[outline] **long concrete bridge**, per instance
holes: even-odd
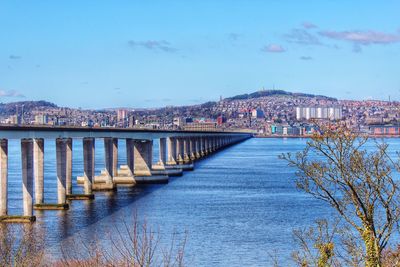
[[[93,191],[100,190],[114,190],[118,184],[127,184],[167,182],[170,176],[182,175],[182,171],[193,169],[195,161],[226,147],[235,144],[251,137],[250,133],[230,132],[169,131],[133,129],[107,128],[59,127],[0,126],[0,222],[32,222],[36,220],[33,210],[62,209],[68,209],[70,200],[79,200],[94,199]],[[8,139],[19,139],[21,144],[22,192],[23,215],[8,215]],[[44,141],[49,142],[55,142],[56,151],[57,191],[57,203],[44,203]],[[73,149],[72,142],[77,139],[82,139],[83,147],[83,165],[82,176],[77,177],[77,183],[83,185],[84,194],[73,194],[72,189],[72,165]],[[104,169],[99,176],[95,176],[95,141],[104,141]],[[118,142],[121,138],[126,140],[126,165],[118,166]],[[153,141],[159,141],[159,161],[153,165]]]

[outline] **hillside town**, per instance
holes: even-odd
[[[110,127],[179,130],[245,130],[252,131],[259,136],[270,137],[289,136],[306,136],[313,133],[317,124],[339,121],[360,132],[372,135],[400,135],[399,116],[399,102],[371,100],[360,101],[350,100],[339,100],[330,97],[296,93],[291,93],[279,90],[263,90],[253,93],[227,98],[221,97],[219,101],[206,103],[199,105],[175,107],[171,106],[155,109],[132,109],[126,108],[94,110],[89,110],[63,107],[44,101],[30,101],[0,104],[0,124],[5,125],[36,125],[90,127]]]

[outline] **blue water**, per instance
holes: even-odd
[[[172,178],[168,184],[131,187],[120,187],[117,192],[98,192],[94,201],[74,201],[68,211],[54,211],[36,212],[37,220],[36,226],[44,229],[49,251],[56,259],[59,255],[59,247],[65,241],[83,237],[90,240],[106,238],[105,232],[112,232],[112,225],[124,221],[129,221],[136,212],[141,220],[147,219],[148,224],[161,231],[164,243],[175,231],[181,238],[187,230],[188,238],[185,254],[189,266],[270,266],[270,254],[278,255],[282,262],[290,263],[290,255],[295,246],[292,234],[293,229],[308,227],[317,219],[331,216],[332,210],[323,203],[297,190],[295,186],[294,170],[287,167],[286,162],[278,159],[278,155],[285,152],[296,152],[304,148],[306,139],[251,139],[237,145],[230,147],[196,163],[194,172],[187,172],[181,177]],[[10,213],[17,214],[22,212],[19,143],[10,140]],[[56,189],[54,144],[48,140],[45,145],[45,197],[47,202],[56,202]],[[82,143],[74,140],[73,169],[74,176],[82,175]],[[103,160],[104,151],[101,140],[96,141],[96,169],[98,174],[104,165]],[[125,163],[125,145],[120,141],[119,159],[120,165]],[[392,148],[398,148],[400,143],[399,139],[386,140]],[[82,192],[82,188],[76,185],[74,180],[73,192]],[[158,149],[155,145],[154,161],[157,161]]]

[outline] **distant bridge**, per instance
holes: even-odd
[[[57,209],[62,210],[70,208],[68,202],[72,200],[81,200],[94,199],[94,190],[114,190],[118,184],[128,184],[168,182],[168,177],[181,175],[183,170],[193,170],[195,161],[226,147],[237,143],[252,137],[251,133],[220,131],[176,131],[137,129],[113,128],[63,127],[34,126],[0,126],[0,222],[32,222],[36,220],[33,214],[34,209],[40,210]],[[21,143],[21,154],[23,209],[23,215],[8,215],[8,139],[18,139]],[[55,142],[56,150],[57,185],[57,203],[50,204],[44,202],[44,141],[49,142]],[[82,139],[83,147],[83,175],[77,178],[78,184],[84,184],[84,194],[73,194],[72,189],[72,169],[73,139]],[[95,176],[95,139],[101,139],[104,143],[104,169],[99,176]],[[118,139],[124,139],[126,143],[126,165],[118,166]],[[152,164],[154,139],[159,142],[159,163]]]

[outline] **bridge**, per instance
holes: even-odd
[[[34,222],[36,218],[32,210],[62,210],[69,209],[69,201],[94,199],[93,191],[102,190],[114,190],[118,184],[160,183],[167,183],[170,176],[182,175],[182,171],[193,170],[195,161],[205,157],[222,149],[252,137],[250,133],[219,131],[176,131],[116,128],[103,128],[28,126],[0,126],[0,222]],[[21,147],[22,193],[23,215],[8,215],[8,142],[11,138],[20,140]],[[49,142],[55,142],[56,154],[57,203],[44,203],[44,141]],[[74,194],[72,188],[72,172],[73,142],[77,139],[82,139],[83,165],[82,176],[76,177],[77,183],[83,185],[84,194]],[[95,141],[104,141],[104,168],[99,176],[95,175]],[[126,164],[118,167],[118,142],[121,138],[125,140],[126,146]],[[159,159],[157,163],[153,164],[153,145],[154,141],[159,142]]]

